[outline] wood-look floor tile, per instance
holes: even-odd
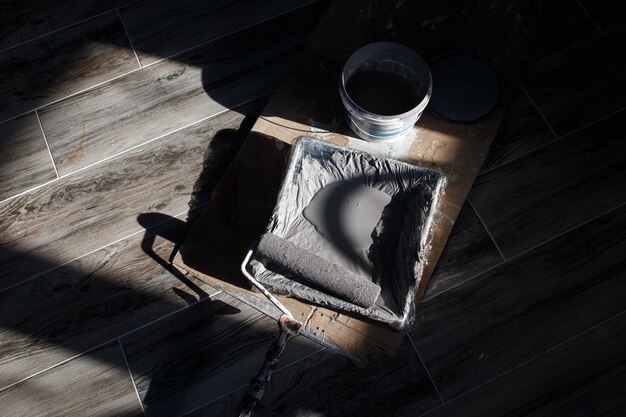
[[[328,350],[324,350],[273,375],[265,395],[255,409],[254,416],[294,416],[303,417],[323,416],[327,417],[419,415],[441,404],[440,400],[431,382],[418,357],[407,338],[401,347],[395,358],[377,357],[371,359],[365,368],[358,368],[346,358]],[[188,417],[207,417],[221,415],[233,415],[243,393],[243,390],[229,395],[194,412]]]
[[[161,59],[212,40],[217,39],[258,23],[270,20],[277,16],[311,3],[316,0],[275,0],[271,1],[253,0],[242,1],[220,0],[216,1],[184,0],[173,2],[156,2],[149,0],[142,0],[121,9],[122,18],[142,64],[147,65]]]
[[[481,168],[483,172],[516,159],[545,144],[556,139],[554,135],[534,105],[523,90],[519,89],[509,106],[496,135],[495,139]]]
[[[430,297],[443,291],[502,261],[502,257],[471,206],[467,202],[459,213],[445,248],[438,262],[435,270],[429,282],[425,297]]]
[[[130,71],[139,67],[138,63],[116,12],[112,12],[0,53],[0,121],[29,111],[53,101]]]
[[[15,382],[102,344],[217,292],[211,287],[194,280],[181,279],[166,269],[168,259],[176,244],[168,239],[181,243],[186,224],[180,219],[172,219],[166,223],[147,232],[145,237],[141,234],[125,239],[72,262],[34,279],[0,293],[0,371],[2,387]]]
[[[119,343],[114,342],[31,378],[3,391],[0,391],[0,404],[2,404],[2,415],[14,417],[53,417],[62,416],[67,417],[92,416],[111,417],[109,416],[139,417],[143,415],[140,404],[137,398]]]
[[[0,124],[0,201],[56,178],[56,173],[35,113],[32,113]]]
[[[3,273],[0,282],[0,289],[4,288],[100,248],[151,225],[149,216],[143,225],[138,223],[138,215],[145,213],[160,213],[172,216],[188,211],[198,195],[201,183],[218,174],[214,170],[228,163],[243,140],[235,133],[252,105],[236,109],[215,118],[209,119],[130,151],[96,166],[69,176],[0,204],[0,269]]]
[[[622,239],[626,232],[626,204],[603,216],[548,243],[420,304],[414,328],[410,335],[445,401],[450,400],[468,391],[617,314],[624,309],[626,269],[626,240]]]
[[[148,416],[175,416],[182,415],[248,384],[263,362],[266,352],[278,334],[277,322],[223,292],[188,309],[124,337],[122,341],[137,388]],[[287,365],[319,350],[320,346],[300,336],[289,341],[277,367]]]
[[[560,137],[609,115],[626,107],[626,71],[622,71],[626,64],[626,55],[620,52],[626,48],[626,29],[620,29],[598,37],[565,51],[555,54],[528,67],[522,80],[524,85],[553,129]]]
[[[116,0],[104,2],[96,0],[68,0],[61,2],[53,0],[32,0],[28,1],[10,0],[0,3],[0,51],[12,46],[49,33],[113,9],[131,1],[129,0]]]
[[[580,0],[582,4],[593,20],[599,25],[602,30],[609,30],[614,29],[626,24],[626,15],[621,4],[618,2],[607,0]]]
[[[522,416],[532,417],[549,416],[576,416],[580,417],[597,416],[623,416],[626,409],[626,397],[623,392],[626,385],[626,328],[623,314],[599,326],[552,350],[517,369],[449,403],[432,413],[428,417],[461,416],[471,417]]]
[[[196,49],[175,61],[167,61],[133,73],[42,109],[40,113],[41,121],[60,175],[68,173],[202,119],[270,93],[275,89],[286,72],[289,59],[302,44],[308,32],[316,20],[307,7],[297,12]]]
[[[471,202],[505,256],[510,257],[545,241],[613,208],[626,201],[626,169],[623,140],[626,135],[625,110],[567,137],[550,144],[520,159],[478,176],[469,196]]]
[[[536,41],[530,58],[532,62],[545,57],[549,55],[563,50],[597,35],[601,34],[601,32],[585,12],[577,0],[559,0],[550,2],[550,7],[546,7],[546,13],[543,24]]]

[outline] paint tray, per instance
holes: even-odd
[[[413,320],[414,297],[428,258],[432,236],[433,213],[437,210],[439,197],[443,193],[444,179],[440,173],[401,162],[371,155],[363,152],[331,145],[321,141],[303,137],[291,149],[281,189],[267,231],[285,239],[305,250],[331,261],[380,285],[381,293],[373,308],[364,308],[310,287],[276,265],[265,265],[255,258],[251,262],[252,272],[258,281],[275,293],[296,297],[316,304],[359,314],[402,330]],[[344,188],[368,186],[383,192],[391,197],[371,235],[371,245],[365,248],[351,248],[327,239],[304,216],[303,212],[318,191],[333,182]]]

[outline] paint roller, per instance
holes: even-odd
[[[323,258],[309,252],[286,240],[271,233],[265,233],[261,238],[256,249],[257,257],[264,261],[268,261],[277,265],[292,273],[301,279],[303,283],[364,308],[369,308],[374,305],[380,293],[381,287],[361,276]]]
[[[265,233],[256,245],[256,255],[260,260],[273,263],[298,276],[304,283],[365,308],[369,308],[374,305],[381,291],[379,286],[360,276],[348,270],[325,259],[300,248],[296,245],[271,233]],[[253,285],[259,289],[282,313],[278,321],[280,331],[278,337],[267,352],[264,362],[250,383],[239,405],[237,412],[238,417],[250,417],[257,403],[262,397],[288,340],[301,332],[303,324],[295,319],[290,311],[247,271],[247,266],[254,252],[254,248],[250,248],[241,266],[241,271]]]

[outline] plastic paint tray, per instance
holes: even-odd
[[[422,277],[432,238],[432,220],[444,188],[444,178],[440,173],[405,163],[375,156],[362,152],[332,145],[309,138],[300,138],[292,148],[278,199],[267,230],[310,252],[336,263],[381,285],[381,293],[374,307],[366,309],[340,299],[308,286],[275,265],[265,265],[254,258],[251,262],[253,275],[273,293],[293,296],[321,305],[356,313],[401,329],[406,327],[413,319],[415,292]],[[318,191],[327,185],[338,181],[345,187],[366,185],[391,195],[391,201],[384,209],[381,219],[372,232],[373,243],[365,249],[345,249],[325,239],[303,215],[303,210]]]

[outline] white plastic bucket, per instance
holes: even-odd
[[[350,127],[360,138],[372,142],[389,142],[401,139],[410,131],[425,109],[432,94],[432,77],[427,64],[422,58],[409,48],[399,44],[390,42],[377,42],[366,45],[354,52],[346,62],[343,69],[339,83],[340,94],[345,110],[346,121]],[[398,114],[379,114],[358,105],[350,95],[348,85],[353,76],[367,72],[371,71],[387,73],[403,80],[410,92],[414,106],[408,110]]]

